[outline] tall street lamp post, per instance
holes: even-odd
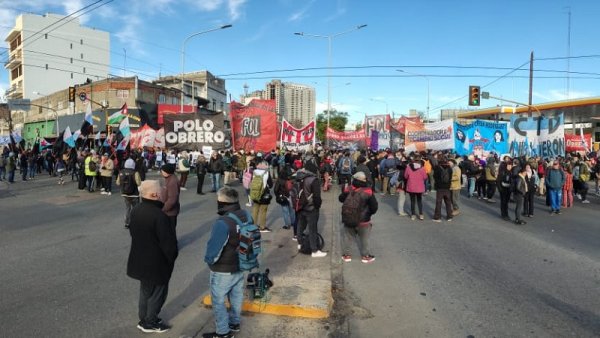
[[[326,38],[328,41],[328,92],[327,115],[327,128],[328,130],[330,125],[331,103],[331,88],[332,66],[332,42],[333,38],[361,29],[368,25],[364,24],[355,27],[346,31],[341,32],[334,34],[329,35],[325,35],[307,34],[303,32],[298,32],[294,33],[295,35],[319,38]],[[329,138],[327,138],[326,146],[329,147]]]
[[[185,38],[182,44],[181,55],[181,103],[180,107],[181,113],[183,113],[184,91],[184,77],[185,55],[185,51],[186,43],[192,38],[199,35],[215,31],[232,27],[232,24],[222,25],[222,26],[207,30],[194,33]],[[192,90],[192,98],[193,96],[193,88]]]
[[[398,72],[406,73],[407,74],[421,77],[425,78],[427,82],[427,98],[426,117],[428,121],[429,119],[430,99],[430,83],[429,78],[427,75],[416,73],[406,71],[401,69],[397,69]]]

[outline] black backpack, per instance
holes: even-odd
[[[88,165],[89,171],[94,172],[98,169],[97,168],[96,162],[95,162],[92,160],[90,160]]]
[[[450,173],[451,169],[447,167],[440,166],[440,170],[441,168],[439,183],[442,184],[447,184],[451,183],[451,175]]]
[[[293,209],[297,212],[304,210],[310,211],[312,206],[313,207],[312,203],[313,193],[310,191],[312,183],[317,178],[313,176],[308,176],[301,180],[296,180],[290,192],[290,196],[292,204]]]
[[[343,203],[342,208],[342,221],[344,226],[353,228],[358,226],[361,221],[362,212],[364,208],[364,200],[360,190],[351,190],[346,197]]]
[[[136,189],[137,187],[134,176],[136,172],[125,172],[125,171],[121,173],[121,178],[122,194],[127,195],[134,195],[137,193]]]
[[[303,254],[310,255],[313,251],[311,247],[309,237],[308,235],[302,235],[299,242],[301,246],[300,247],[299,252]],[[317,234],[317,247],[314,251],[319,251],[323,249],[324,245],[324,240],[322,236],[318,233]]]

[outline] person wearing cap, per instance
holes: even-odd
[[[239,202],[239,194],[235,189],[229,186],[225,186],[217,192],[217,213],[220,217],[215,222],[212,227],[209,239],[207,243],[204,259],[210,270],[210,276],[209,280],[213,314],[215,319],[216,332],[203,334],[204,337],[234,337],[233,332],[240,332],[241,313],[244,295],[244,272],[240,270],[238,252],[240,241],[239,227],[235,221],[226,215],[233,214],[243,222],[253,222],[252,218],[246,210],[241,209]],[[226,301],[231,305],[228,312]]]
[[[561,168],[558,160],[555,160],[552,165],[552,167],[547,170],[546,175],[545,182],[547,190],[548,195],[550,200],[551,214],[560,214],[560,211],[562,199],[562,188],[564,184],[566,179],[565,174]]]
[[[134,160],[129,158],[125,161],[124,168],[120,171],[116,181],[116,185],[121,186],[121,195],[124,199],[125,205],[125,228],[129,228],[131,211],[139,202],[139,193],[138,188],[141,184],[141,178],[138,172],[135,171],[135,164]]]
[[[114,161],[110,158],[108,153],[104,153],[101,159],[100,166],[100,176],[102,180],[102,184],[103,188],[101,190],[101,194],[110,196],[112,193],[112,178],[114,167]]]
[[[131,211],[131,221],[129,230],[131,237],[131,245],[127,265],[127,276],[140,281],[140,287],[138,307],[139,320],[137,328],[146,333],[158,333],[165,332],[170,329],[158,316],[166,300],[168,293],[168,285],[174,268],[174,264],[178,254],[178,244],[174,229],[170,226],[168,218],[161,209],[163,205],[161,201],[161,188],[158,180],[146,180],[141,183],[140,190],[142,197],[142,202]]]
[[[165,181],[161,195],[164,203],[162,210],[168,216],[171,227],[175,230],[177,225],[177,217],[180,210],[179,193],[180,195],[179,183],[176,175],[175,174],[175,164],[168,163],[161,166],[161,175]]]
[[[359,194],[361,215],[360,223],[356,227],[344,226],[342,232],[343,250],[342,260],[345,262],[351,262],[351,243],[356,242],[357,236],[360,243],[359,249],[362,263],[372,263],[376,258],[371,254],[369,246],[369,238],[372,227],[371,216],[377,212],[378,208],[378,203],[374,195],[374,193],[367,180],[367,176],[363,171],[359,171],[352,176],[353,178],[351,185],[346,187],[339,197],[339,201],[343,204],[350,194]]]

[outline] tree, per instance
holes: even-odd
[[[336,110],[332,110],[329,120],[329,125],[331,129],[338,131],[344,131],[348,120],[348,112],[339,112]],[[326,140],[327,116],[327,111],[325,110],[322,114],[318,114],[316,119],[317,129],[317,138],[323,142],[327,141]]]

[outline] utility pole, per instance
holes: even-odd
[[[531,109],[532,105],[532,101],[533,81],[533,67],[534,53],[532,50],[530,57],[530,63],[529,82],[529,96],[528,105],[529,109],[528,112],[528,116],[532,117],[532,111]]]

